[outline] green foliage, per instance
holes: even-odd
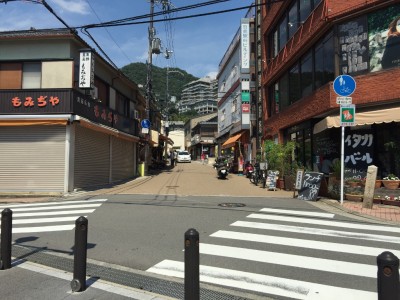
[[[291,160],[296,147],[296,143],[292,141],[287,142],[284,144],[276,144],[273,140],[268,140],[264,142],[265,156],[268,162],[269,169],[274,170],[279,170],[281,176],[288,175],[292,175],[293,171],[295,171],[298,167],[295,161]]]
[[[185,71],[178,68],[169,68],[168,82],[169,96],[176,96],[178,101],[180,100],[183,87],[188,83],[197,80],[198,78],[190,74]],[[161,68],[153,65],[152,70],[153,85],[152,85],[154,97],[161,102],[165,101],[167,92],[167,68]],[[147,67],[145,63],[132,63],[121,68],[121,70],[129,79],[133,81],[139,85],[143,85],[142,95],[145,95],[145,88],[147,77]]]
[[[341,161],[338,159],[337,159],[332,162],[332,169],[334,176],[338,179],[342,178],[341,177]]]

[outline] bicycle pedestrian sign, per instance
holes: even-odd
[[[150,128],[150,121],[147,119],[143,119],[141,122],[141,127],[146,129]]]
[[[333,88],[336,94],[343,97],[347,97],[349,96],[355,91],[356,87],[356,83],[354,79],[354,78],[349,75],[341,75],[337,77],[336,78],[333,83]]]

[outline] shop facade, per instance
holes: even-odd
[[[139,143],[144,137],[140,135],[139,120],[144,101],[139,94],[136,84],[132,82],[97,55],[92,52],[93,76],[93,86],[88,89],[81,88],[79,78],[81,74],[79,68],[82,56],[80,52],[81,47],[87,49],[88,45],[73,32],[66,30],[45,30],[39,31],[0,32],[0,166],[0,193],[37,193],[60,194],[95,185],[108,184],[135,177],[137,173]],[[24,50],[30,48],[29,54]]]
[[[399,127],[400,92],[393,88],[393,80],[400,75],[400,51],[392,51],[400,48],[400,41],[394,38],[396,29],[393,25],[400,17],[400,4],[396,1],[358,1],[336,2],[316,0],[306,2],[295,0],[279,4],[272,4],[264,8],[262,25],[265,59],[263,66],[264,119],[264,139],[272,139],[282,143],[293,140],[297,142],[296,159],[299,164],[310,170],[321,171],[324,160],[340,159],[341,137],[340,106],[337,102],[337,95],[333,88],[333,80],[341,75],[351,75],[357,83],[351,100],[355,107],[355,124],[345,128],[344,144],[345,178],[364,178],[369,165],[378,165],[378,176],[383,178],[391,173],[400,174],[400,162],[396,154],[400,148]]]

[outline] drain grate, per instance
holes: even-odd
[[[127,271],[110,267],[87,262],[87,276],[94,278],[99,278],[111,282],[159,294],[178,299],[184,299],[184,284],[180,282],[154,277]],[[52,254],[44,249],[30,247],[18,245],[13,245],[12,252],[14,257],[34,262],[68,272],[73,272],[73,257],[69,258]],[[204,288],[200,288],[200,295],[202,300],[246,300],[250,298],[234,295],[234,291],[226,292]]]
[[[225,207],[245,207],[246,205],[242,203],[221,203],[219,204],[218,205],[218,206]]]

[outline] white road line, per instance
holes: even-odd
[[[368,277],[376,279],[377,269],[376,265],[371,265],[333,260],[280,253],[236,247],[224,246],[200,243],[200,253],[203,254],[253,261],[278,265],[283,264],[287,267],[288,266],[300,268],[318,270],[320,271]]]
[[[326,218],[332,218],[336,215],[329,213],[314,212],[306,211],[286,210],[280,209],[268,208],[264,208],[259,211],[263,212],[267,212],[279,214],[299,215],[304,216],[310,216]]]
[[[377,235],[371,234],[366,234],[357,232],[353,232],[334,230],[323,229],[292,226],[276,224],[269,224],[265,223],[253,222],[238,221],[231,224],[231,226],[236,226],[241,227],[261,229],[277,231],[281,231],[298,233],[316,235],[330,236],[342,238],[346,238],[367,240],[385,242],[400,244],[400,239],[392,236]]]
[[[298,217],[280,216],[273,215],[267,214],[250,214],[247,218],[252,218],[269,220],[273,220],[289,222],[293,222],[305,224],[321,225],[334,227],[347,228],[366,230],[381,231],[400,233],[400,228],[392,226],[392,227],[388,226],[376,225],[362,224],[358,224],[349,222],[331,221],[320,220],[303,218]]]
[[[48,216],[65,215],[69,215],[74,214],[72,215],[81,214],[86,214],[91,213],[96,210],[94,209],[89,209],[85,210],[77,210],[65,211],[61,211],[41,212],[23,213],[19,213],[13,214],[13,218],[16,217],[23,217]]]
[[[298,247],[316,250],[323,250],[327,251],[372,256],[377,256],[385,251],[390,251],[398,257],[400,256],[400,251],[394,249],[380,248],[343,244],[302,239],[289,238],[266,235],[247,233],[220,230],[210,235],[211,237],[231,239],[245,241],[258,242],[260,243]]]
[[[64,205],[74,204],[83,203],[87,203],[104,202],[108,200],[106,199],[93,199],[89,200],[85,200],[75,201],[68,200],[70,201],[54,202],[50,202],[30,203],[15,204],[5,205],[1,205],[0,208],[1,209],[17,207],[24,207],[37,206],[41,206]]]
[[[377,294],[373,292],[337,287],[319,284],[276,277],[234,270],[200,265],[200,281],[225,286],[232,287],[264,293],[297,299],[312,300],[335,300],[339,299],[354,300],[376,300]],[[165,260],[147,270],[146,271],[162,275],[172,276],[180,278],[184,278],[184,262]]]
[[[99,207],[103,204],[102,203],[98,204],[97,203],[95,204],[83,204],[69,205],[59,206],[41,207],[21,208],[16,208],[12,209],[13,212],[30,211],[38,211],[57,210],[66,210],[78,208],[84,208]]]
[[[48,226],[33,227],[13,228],[12,231],[13,235],[15,233],[26,233],[45,232],[61,231],[65,231],[72,230],[75,226],[75,224],[72,224],[68,225]]]

